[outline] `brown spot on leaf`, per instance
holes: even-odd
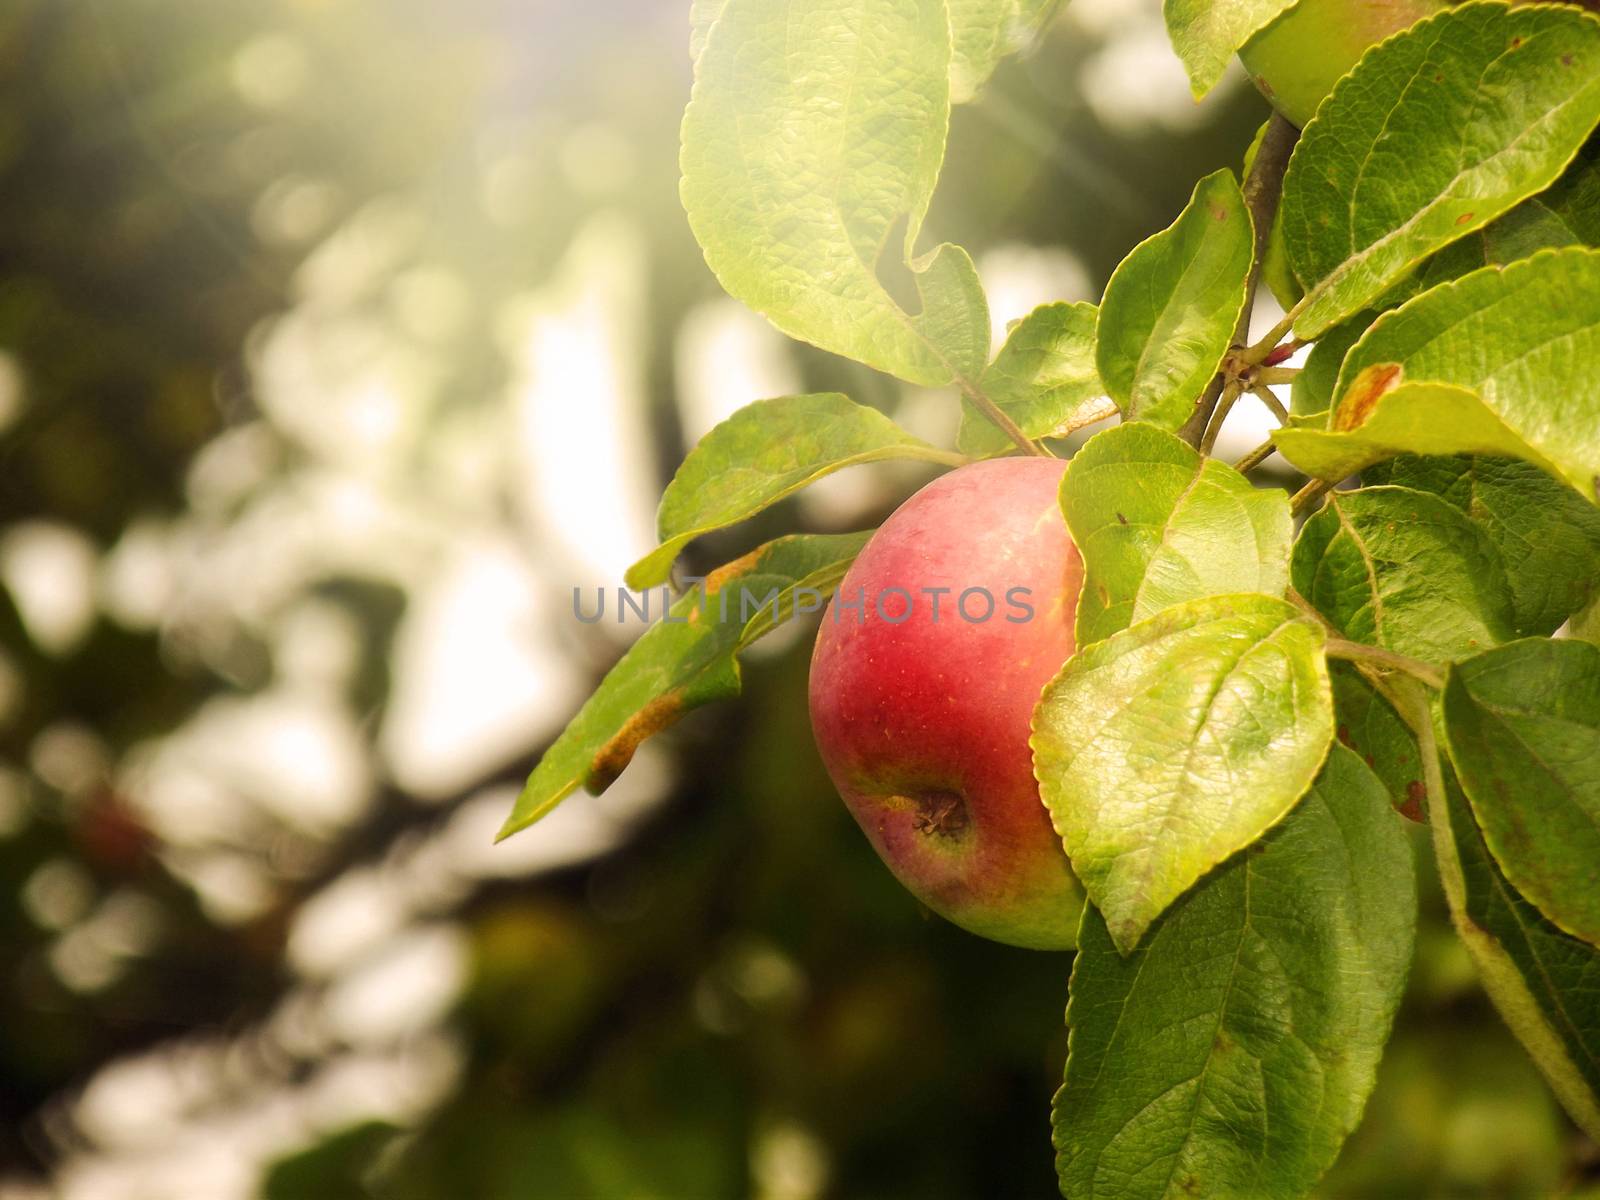
[[[1383,395],[1394,389],[1401,382],[1402,368],[1399,364],[1387,363],[1370,366],[1359,373],[1335,413],[1334,429],[1338,431],[1349,431],[1363,424]]]
[[[1519,48],[1523,45],[1525,40],[1520,34],[1512,38],[1510,44],[1510,49],[1515,49]]]
[[[1116,516],[1119,524],[1126,526],[1128,521],[1124,514],[1117,511]]]
[[[1461,226],[1469,223],[1476,218],[1474,213],[1469,212],[1461,214],[1456,220],[1454,224]]]
[[[1340,742],[1348,748],[1354,749],[1354,743],[1347,725],[1340,724],[1337,729],[1337,736]]]
[[[594,793],[602,792],[614,782],[631,761],[638,747],[643,741],[673,724],[683,716],[685,708],[681,691],[674,690],[657,697],[627,720],[619,730],[592,758],[584,783],[587,789]]]
[[[1414,780],[1407,784],[1405,801],[1399,808],[1399,812],[1408,819],[1417,823],[1423,823],[1423,808],[1426,797],[1426,788],[1422,782]]]

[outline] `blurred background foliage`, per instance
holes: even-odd
[[[770,639],[749,663],[746,701],[697,714],[600,798],[577,797],[531,832],[491,845],[522,775],[636,629],[574,621],[571,588],[611,584],[650,541],[653,502],[688,443],[748,399],[836,386],[947,442],[956,405],[786,341],[716,290],[676,203],[676,126],[688,89],[686,5],[664,0],[6,0],[0,32],[0,1198],[104,1198],[941,1197],[1054,1195],[1046,1109],[1066,1051],[1061,1019],[1070,959],[991,946],[926,916],[889,878],[830,791],[805,724],[803,630]],[[973,248],[1002,328],[1042,300],[1092,298],[1126,248],[1173,218],[1199,174],[1235,161],[1265,107],[1237,83],[1196,107],[1166,46],[1154,0],[1074,0],[1033,55],[1005,66],[980,102],[959,110],[927,237]],[[1578,1196],[1595,1160],[1485,1005],[1434,895],[1411,995],[1368,1117],[1322,1194],[1328,1197]],[[712,566],[779,530],[864,528],[919,479],[876,467],[838,477],[758,522],[691,548],[690,566]]]

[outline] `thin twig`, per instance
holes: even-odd
[[[1243,390],[1238,381],[1230,381],[1225,385],[1211,419],[1198,448],[1201,454],[1209,456],[1212,452],[1224,423]]]
[[[1235,469],[1241,473],[1247,473],[1260,465],[1275,453],[1276,447],[1273,440],[1269,439],[1238,460],[1234,465]]]
[[[1280,425],[1287,425],[1289,421],[1289,413],[1277,396],[1268,387],[1260,386],[1251,389],[1252,393],[1272,414],[1278,421]]]
[[[1262,364],[1276,352],[1285,337],[1291,332],[1301,306],[1297,304],[1283,319],[1254,344],[1239,352],[1238,357],[1243,364],[1250,366]]]
[[[1281,196],[1283,176],[1300,131],[1282,117],[1274,114],[1263,137],[1243,186],[1243,195],[1253,226],[1253,250],[1251,267],[1247,278],[1245,300],[1230,344],[1239,345],[1246,341],[1269,238]],[[1211,423],[1211,418],[1221,398],[1226,379],[1220,372],[1210,383],[1179,435],[1191,444],[1198,447]]]
[[[1303,511],[1334,487],[1334,481],[1312,479],[1291,498],[1291,513],[1298,514]]]
[[[1300,373],[1300,368],[1291,368],[1272,366],[1263,366],[1256,369],[1250,376],[1254,383],[1262,385],[1291,384]]]

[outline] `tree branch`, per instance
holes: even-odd
[[[1251,316],[1264,262],[1268,242],[1281,196],[1283,177],[1299,131],[1276,112],[1270,121],[1243,186],[1244,199],[1252,220],[1254,245],[1251,268],[1247,280],[1245,302],[1231,342],[1237,346],[1247,342]],[[1178,434],[1191,445],[1198,447],[1221,397],[1226,380],[1224,373],[1219,373],[1202,396],[1194,413]]]

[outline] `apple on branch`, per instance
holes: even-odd
[[[895,876],[928,907],[971,932],[1013,945],[1044,949],[1073,947],[1084,896],[1040,798],[1029,748],[1030,717],[1043,688],[1074,650],[1074,619],[1084,568],[1059,510],[1058,492],[1065,461],[1013,457],[974,463],[942,476],[908,499],[863,547],[823,619],[812,659],[809,699],[813,729],[824,763],[851,812]]]

